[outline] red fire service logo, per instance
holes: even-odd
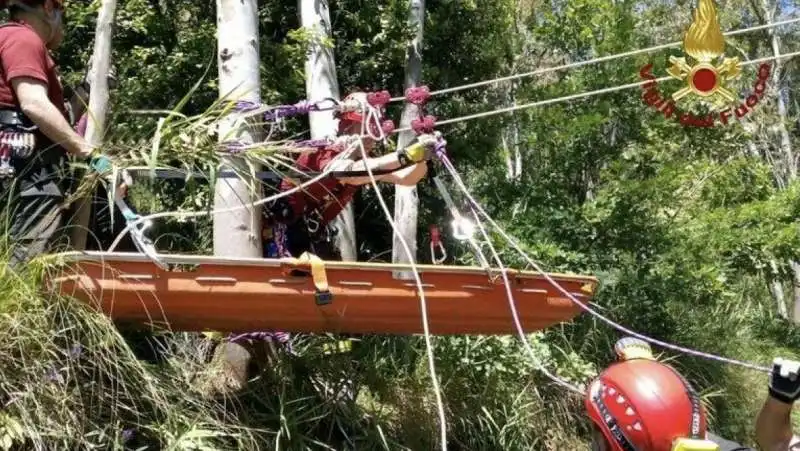
[[[702,127],[713,127],[717,122],[727,126],[733,117],[741,118],[748,114],[759,102],[764,95],[771,67],[765,63],[759,65],[757,77],[753,85],[753,92],[744,101],[740,101],[725,85],[728,81],[738,78],[741,72],[741,64],[736,57],[729,58],[724,56],[725,43],[723,34],[719,25],[714,0],[699,0],[697,8],[694,13],[694,19],[684,37],[684,51],[691,58],[691,62],[685,57],[670,56],[669,60],[672,65],[667,70],[667,74],[674,79],[685,81],[686,85],[667,98],[663,97],[657,89],[659,80],[652,72],[652,63],[641,68],[639,75],[643,80],[650,80],[642,85],[643,93],[642,98],[645,103],[663,114],[666,119],[675,119],[685,126]],[[708,108],[709,113],[698,115],[677,109],[676,102],[690,95],[697,96]]]

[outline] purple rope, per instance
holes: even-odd
[[[317,111],[318,109],[317,104],[306,101],[302,101],[293,105],[285,105],[277,106],[264,113],[264,119],[267,121],[272,121],[283,118],[307,114],[312,111]]]
[[[225,341],[238,344],[245,342],[260,341],[277,343],[285,346],[289,353],[293,352],[290,340],[290,334],[286,332],[279,332],[260,331],[254,332],[242,333],[238,335],[229,335],[225,340]]]
[[[260,104],[248,101],[236,101],[234,108],[237,112],[248,112],[260,108]]]
[[[316,140],[310,140],[298,141],[294,143],[295,146],[300,147],[305,147],[322,148],[330,146],[332,144],[330,140],[322,139]]]
[[[440,138],[439,138],[436,143],[434,149],[434,151],[436,155],[440,160],[447,157],[446,148],[446,143],[444,139]]]

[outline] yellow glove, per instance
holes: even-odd
[[[425,134],[419,136],[416,143],[404,149],[398,151],[398,158],[403,165],[409,162],[418,163],[422,161],[431,159],[441,135],[437,132],[435,135]]]

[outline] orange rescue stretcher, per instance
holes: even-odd
[[[413,278],[394,278],[398,271],[412,271],[411,265],[328,261],[306,254],[300,258],[266,259],[179,255],[159,255],[160,266],[146,255],[135,253],[77,252],[59,255],[64,263],[48,282],[48,289],[76,298],[98,309],[120,324],[137,324],[177,331],[203,331],[240,332],[274,330],[311,333],[367,333],[408,335],[423,333],[422,316],[417,284]],[[430,333],[438,335],[461,334],[517,334],[502,275],[498,269],[433,265],[416,265],[426,298]],[[533,332],[576,317],[581,310],[539,273],[506,269],[519,318],[525,332]],[[585,304],[592,298],[598,285],[596,277],[549,274],[568,292]]]

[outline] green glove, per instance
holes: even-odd
[[[92,158],[90,162],[90,167],[97,172],[103,174],[101,173],[111,172],[113,168],[113,164],[111,160],[107,157],[103,155],[99,155]]]

